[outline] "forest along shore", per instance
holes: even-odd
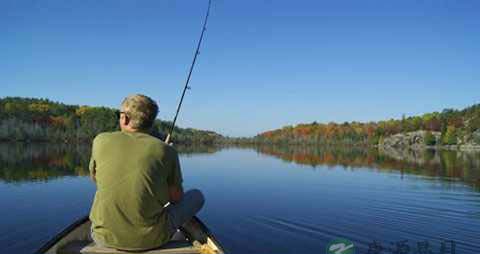
[[[392,119],[383,121],[363,123],[359,122],[330,123],[324,124],[315,122],[308,124],[299,124],[295,126],[286,126],[282,128],[261,133],[254,138],[255,142],[275,144],[313,144],[336,145],[353,145],[408,148],[417,149],[431,148],[444,149],[477,150],[480,146],[480,103],[461,110],[446,109],[441,112],[428,113],[420,116],[402,117],[402,119]]]
[[[286,126],[282,128],[261,133],[253,137],[236,138],[226,137],[213,131],[190,128],[181,128],[175,127],[174,143],[187,145],[191,144],[250,145],[276,144],[285,145],[329,145],[383,147],[418,149],[443,149],[467,151],[472,150],[480,150],[480,103],[461,110],[446,109],[441,112],[428,113],[420,116],[402,117],[402,119],[392,119],[383,121],[362,123],[358,122],[330,123],[326,124],[314,122],[309,124],[299,124],[295,126]],[[40,142],[59,143],[89,143],[100,132],[118,130],[118,110],[104,107],[69,105],[44,99],[13,97],[0,98],[0,141]],[[156,119],[151,135],[164,139],[171,122]]]
[[[90,143],[96,135],[102,132],[119,130],[118,123],[118,110],[106,107],[68,105],[44,99],[13,97],[7,97],[5,98],[0,98],[0,141],[29,142],[64,143]],[[173,142],[177,144],[213,144],[223,136],[212,131],[201,130],[190,128],[183,128],[175,127],[175,133]],[[156,119],[151,134],[163,140],[166,136],[167,130],[171,127],[171,122]]]

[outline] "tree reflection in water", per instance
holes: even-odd
[[[343,147],[301,146],[285,146],[263,145],[261,146],[253,146],[255,150],[262,154],[270,155],[281,159],[288,162],[292,162],[303,165],[309,165],[313,167],[325,166],[329,167],[340,166],[351,169],[368,167],[384,171],[399,171],[403,174],[411,174],[428,176],[433,177],[441,177],[447,180],[458,180],[463,181],[480,191],[480,151],[474,151],[465,152],[448,150],[420,150],[385,148]]]
[[[294,146],[262,145],[260,146],[243,146],[242,148],[255,149],[258,153],[275,157],[285,161],[315,167],[325,166],[329,167],[340,166],[351,169],[366,168],[372,168],[384,171],[398,171],[404,174],[411,174],[435,177],[441,177],[445,180],[459,180],[476,187],[480,191],[480,152],[464,152],[444,150],[405,150],[373,148],[351,147]],[[90,146],[84,145],[17,143],[0,143],[0,180],[5,182],[14,183],[37,181],[46,181],[60,177],[69,176],[88,176],[88,164],[90,156]],[[191,156],[197,154],[212,154],[224,148],[216,146],[194,145],[192,146],[177,146],[177,150],[184,156]]]
[[[61,144],[39,143],[0,143],[0,180],[9,183],[16,183],[40,181],[46,181],[66,176],[89,176],[88,166],[91,150],[91,146],[84,144],[75,145]],[[178,146],[177,149],[180,154],[188,155],[199,154],[209,154],[217,152],[220,148],[219,147],[200,145],[192,146]]]

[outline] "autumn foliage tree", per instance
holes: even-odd
[[[375,145],[383,142],[384,138],[398,133],[424,130],[433,135],[426,138],[428,144],[433,145],[436,141],[432,132],[442,132],[442,144],[457,144],[459,137],[465,135],[475,142],[476,138],[480,135],[480,104],[460,110],[447,109],[441,112],[428,113],[421,116],[403,117],[400,119],[392,119],[383,121],[363,123],[358,122],[330,123],[324,124],[315,122],[310,124],[300,124],[296,126],[289,126],[279,129],[265,132],[258,135],[253,139],[257,142],[262,143],[314,144],[318,144]]]
[[[118,125],[117,110],[105,107],[97,107],[70,105],[55,102],[45,99],[10,97],[0,98],[0,140],[15,141],[69,142],[78,142],[91,141],[99,132],[118,130]],[[178,143],[213,142],[222,136],[215,133],[201,130],[177,128],[175,130],[174,141]],[[170,123],[164,121],[156,120],[155,125],[152,131],[159,137],[163,137]]]

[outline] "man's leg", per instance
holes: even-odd
[[[203,195],[200,190],[194,189],[185,192],[180,202],[167,206],[166,209],[170,231],[171,235],[179,228],[186,223],[190,221],[193,216],[198,213],[203,206],[205,201]]]

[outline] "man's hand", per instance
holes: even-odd
[[[169,202],[173,204],[177,203],[182,199],[183,195],[183,189],[182,187],[174,186],[170,186],[168,187],[169,193]]]

